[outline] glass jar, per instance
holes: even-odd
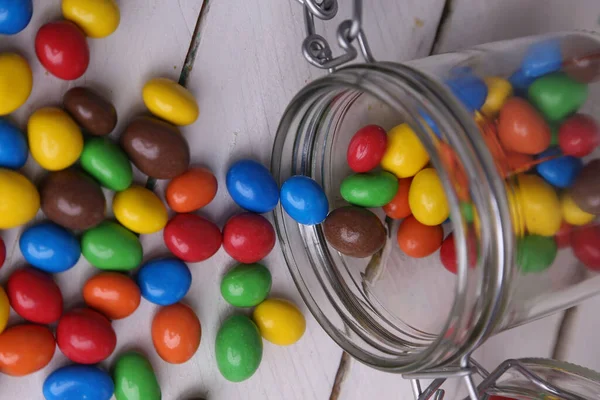
[[[419,178],[420,186],[404,181],[420,210],[418,216],[411,202],[414,217],[423,225],[441,224],[445,237],[453,235],[445,250],[451,257],[442,263],[439,251],[422,258],[412,258],[398,246],[397,230],[405,221],[391,218],[380,208],[371,208],[386,228],[385,246],[368,258],[357,258],[342,254],[327,242],[322,224],[309,226],[296,223],[280,206],[275,211],[276,227],[289,269],[308,307],[329,335],[352,356],[379,369],[404,373],[436,369],[459,363],[492,334],[565,309],[599,292],[600,227],[598,223],[598,180],[591,171],[600,173],[598,142],[598,131],[592,118],[574,114],[600,115],[600,37],[594,33],[570,32],[486,44],[462,52],[441,54],[405,63],[372,63],[345,67],[307,85],[290,103],[279,125],[272,156],[272,172],[280,184],[293,175],[309,176],[322,186],[328,198],[330,211],[349,204],[340,194],[341,183],[352,173],[346,159],[349,142],[358,129],[374,123],[389,132],[387,152],[394,161],[384,166],[404,180],[424,168],[435,168]],[[410,172],[395,167],[424,149],[429,157]],[[424,193],[433,186],[442,186],[444,196]],[[403,139],[393,138],[402,124]],[[564,243],[577,237],[574,247]]]

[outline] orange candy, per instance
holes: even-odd
[[[392,200],[387,205],[383,206],[383,210],[387,216],[393,219],[399,219],[404,218],[412,214],[408,202],[408,196],[411,180],[412,182],[412,177],[410,178],[402,178],[398,179],[398,190],[396,194]]]
[[[443,239],[443,229],[441,225],[429,226],[423,224],[416,220],[413,216],[408,216],[400,225],[397,234],[397,241],[401,250],[409,256],[416,258],[420,258],[425,257],[435,252],[441,246]]]
[[[132,314],[139,307],[141,296],[139,288],[135,282],[127,276],[116,272],[102,272],[89,279],[83,287],[83,296],[86,303],[89,307],[97,310],[112,320],[122,319]]]
[[[179,364],[186,362],[194,355],[199,346],[201,338],[201,326],[199,320],[191,308],[181,303],[177,303],[166,307],[162,307],[155,316],[152,325],[152,337],[155,349],[161,358],[168,363]]]
[[[0,372],[12,376],[24,376],[37,371],[45,367],[51,360],[55,351],[56,345],[53,334],[47,327],[38,325],[24,324],[12,327],[3,332],[0,336]]]
[[[184,173],[171,180],[167,187],[166,193],[166,197],[169,207],[173,210],[179,213],[186,213],[195,211],[209,204],[216,196],[218,185],[215,177],[209,169],[198,167],[196,168],[191,168]]]
[[[551,140],[551,132],[549,126],[541,115],[530,103],[521,98],[513,97],[506,102],[500,112],[498,123],[498,134],[500,141],[506,150],[515,152],[535,155],[545,150],[549,147]]]

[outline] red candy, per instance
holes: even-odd
[[[457,274],[458,264],[456,252],[456,247],[453,232],[443,241],[440,251],[440,258],[441,262],[446,269],[453,274]],[[477,242],[473,233],[469,231],[467,247],[468,249],[469,266],[473,269],[476,265],[477,261]]]
[[[222,238],[219,228],[212,222],[202,217],[192,214],[178,214],[168,222],[164,230],[163,236],[166,244],[170,251],[177,257],[186,262],[198,262],[203,261],[209,258],[217,252],[221,246]]]
[[[555,241],[559,249],[560,248],[565,248],[570,246],[571,238],[571,234],[573,227],[569,224],[567,222],[563,221],[558,232],[556,233],[555,237]]]
[[[387,135],[384,129],[376,125],[369,125],[362,128],[355,133],[350,142],[347,152],[347,161],[350,168],[356,172],[367,172],[377,167],[380,163],[385,153],[387,145]]]
[[[40,324],[49,324],[58,320],[62,314],[63,304],[63,298],[59,288],[50,275],[33,269],[21,269],[16,271],[9,277],[6,288],[10,304],[17,314],[29,321]]]
[[[564,121],[559,129],[558,140],[560,148],[563,154],[578,157],[583,157],[591,153],[596,147],[600,145],[600,130],[598,125],[592,117],[582,114],[576,114]]]
[[[38,58],[43,66],[52,74],[61,79],[68,80],[73,80],[82,76],[85,72],[89,64],[89,50],[86,38],[83,32],[74,24],[68,21],[58,21],[45,24],[39,30],[35,39],[35,50]]]
[[[247,264],[258,262],[269,254],[275,245],[275,233],[271,224],[267,219],[260,215],[249,213],[242,213],[229,219],[223,230],[223,245],[226,252],[233,258],[239,262]]]
[[[111,355],[115,348],[116,344],[116,336],[109,320],[101,314],[90,309],[84,308],[74,310],[67,313],[60,319],[56,333],[56,337],[58,345],[62,352],[71,360],[76,363],[85,364],[95,364],[102,361]]]
[[[0,236],[0,267],[2,267],[6,258],[6,250],[4,242]]]
[[[600,225],[588,225],[586,226],[578,227],[573,229],[571,235],[571,247],[576,257],[588,268],[595,271],[600,271]]]

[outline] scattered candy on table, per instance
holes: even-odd
[[[257,327],[253,321],[244,315],[233,315],[226,319],[222,324],[216,335],[215,350],[217,365],[219,370],[225,379],[232,382],[240,382],[249,379],[256,371],[261,363],[263,352],[263,346],[261,336]]]
[[[90,60],[90,53],[86,37],[82,30],[75,24],[69,21],[62,20],[60,21],[50,22],[42,26],[38,31],[35,40],[35,49],[37,57],[45,69],[58,78],[65,80],[74,80],[80,78],[87,70]]]
[[[194,123],[198,117],[199,113],[198,105],[193,95],[185,88],[176,82],[166,78],[155,78],[148,81],[144,86],[142,92],[143,101],[148,109],[156,116],[176,125],[182,126]]]
[[[279,189],[269,170],[258,162],[251,160],[240,160],[231,165],[226,176],[226,183],[227,189],[232,199],[241,207],[251,212],[260,213],[265,213],[273,210],[279,201]]]
[[[113,0],[62,0],[62,13],[65,18],[75,23],[84,31],[86,35],[92,38],[103,38],[108,36],[114,32],[118,28],[120,20],[120,12],[117,3]]]
[[[196,352],[200,344],[202,331],[200,321],[192,309],[187,305],[180,303],[176,303],[160,308],[154,317],[152,324],[152,340],[155,348],[159,356],[165,361],[172,364],[180,364],[189,360]]]
[[[271,252],[275,245],[276,240],[274,228],[269,221],[261,215],[249,213],[244,213],[233,216],[228,220],[223,229],[223,248],[232,258],[241,263],[249,264],[257,262],[263,259]]]
[[[328,243],[334,248],[341,253],[352,257],[361,258],[365,258],[371,256],[383,248],[387,237],[386,230],[378,217],[370,211],[366,209],[354,206],[348,206],[335,209],[328,216],[323,224],[323,232]]]
[[[103,186],[114,191],[122,191],[128,189],[132,183],[133,175],[131,164],[126,155],[121,148],[106,138],[89,138],[85,143],[81,154],[80,161],[82,169],[99,182]]]
[[[24,135],[19,129],[4,118],[0,118],[0,168],[4,168],[16,170],[22,168],[25,164],[28,158],[28,146]]]
[[[271,290],[272,280],[271,274],[267,268],[263,265],[258,263],[252,264],[238,264],[227,272],[222,278],[220,288],[221,294],[228,303],[236,307],[253,307],[265,300]]]
[[[115,364],[113,375],[115,390],[114,394],[117,400],[161,400],[161,390],[153,368],[149,361],[140,353],[131,351],[120,355]]]
[[[217,193],[218,185],[217,180],[211,171],[206,168],[192,167],[182,174],[172,179],[167,186],[165,197],[170,208],[174,211],[180,213],[186,213],[193,212],[206,206],[214,199]]]
[[[9,229],[26,224],[33,219],[40,207],[40,197],[37,189],[26,177],[15,171],[0,168],[0,229]]]
[[[287,214],[297,222],[304,225],[313,225],[321,223],[327,216],[329,209],[329,205],[328,200],[323,190],[319,184],[311,178],[304,176],[292,176],[285,181],[281,187],[280,197],[281,205]]]
[[[10,313],[10,309],[9,300],[7,295],[4,289],[0,285],[0,334],[5,330],[8,320]]]
[[[63,298],[60,289],[49,274],[30,268],[22,268],[13,272],[10,276],[6,284],[6,290],[11,306],[16,313],[29,322],[47,325],[58,321],[62,314],[63,310]]]
[[[114,384],[109,374],[96,366],[75,364],[62,367],[52,372],[45,380],[43,386],[43,393],[46,400],[77,400],[81,399],[92,400],[110,400],[114,391]]]
[[[163,235],[166,246],[175,256],[184,261],[189,262],[200,262],[208,259],[214,255],[220,248],[222,243],[222,235],[217,225],[205,218],[194,214],[178,214],[168,222],[163,231]]]
[[[33,11],[33,7],[32,0],[0,0],[0,10],[3,10],[0,14],[0,35],[14,35],[20,32],[27,27],[32,17]]]
[[[125,318],[133,314],[140,304],[141,298],[140,290],[136,283],[129,276],[115,272],[102,272],[87,280],[82,290],[83,298],[87,306],[100,312],[111,320],[116,320]]]
[[[157,232],[164,228],[167,222],[168,218],[167,210],[165,206],[155,193],[141,186],[133,185],[123,191],[117,193],[113,199],[112,206],[115,217],[123,226],[136,233],[143,234],[149,234]]]
[[[49,273],[59,273],[71,269],[78,261],[81,254],[80,244],[76,237],[68,230],[56,224],[46,221],[28,228],[22,233],[19,242],[19,247],[26,261],[31,265],[36,268]]]
[[[66,92],[63,98],[63,107],[84,130],[91,135],[100,136],[104,136],[110,134],[114,129],[117,123],[117,114],[115,108],[110,102],[94,91],[85,87],[74,87]]]
[[[0,53],[0,116],[7,115],[13,112],[23,105],[28,99],[33,87],[33,78],[31,69],[26,59],[20,55],[15,53]]]
[[[139,238],[134,234],[122,226],[112,221],[103,221],[99,225],[84,232],[81,239],[82,254],[90,264],[97,268],[105,270],[125,271],[129,271],[139,266],[142,261],[143,251]]]
[[[180,301],[187,293],[190,288],[192,279],[191,273],[188,267],[183,261],[173,258],[162,258],[149,261],[142,265],[137,274],[137,283],[141,290],[141,294],[146,300],[159,305],[171,305]]]
[[[31,324],[19,324],[6,329],[0,336],[0,372],[10,376],[24,376],[35,372],[45,367],[51,360],[54,355],[56,345],[54,337],[50,329],[44,326]]]
[[[285,346],[293,344],[300,340],[304,333],[306,328],[306,323],[303,315],[295,305],[287,300],[270,298],[259,304],[253,311],[252,317],[262,336],[271,343],[282,346]]]

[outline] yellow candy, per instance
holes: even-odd
[[[134,232],[142,234],[150,234],[163,229],[167,222],[168,217],[166,208],[159,198],[151,191],[141,186],[133,186],[116,194],[113,200],[113,211],[116,218],[122,225]]]
[[[571,196],[565,191],[560,198],[560,205],[563,217],[566,222],[572,225],[576,225],[578,226],[587,224],[594,220],[595,215],[586,212],[581,209],[573,200]]]
[[[88,36],[92,38],[102,38],[110,35],[118,28],[120,21],[120,12],[118,6],[114,0],[62,0],[62,13],[65,18],[77,24],[84,32]]]
[[[0,333],[3,332],[7,324],[10,312],[9,300],[4,290],[0,285]]]
[[[262,336],[267,340],[277,345],[286,346],[297,342],[303,336],[306,326],[306,322],[304,317],[298,308],[293,304],[285,300],[272,298],[264,301],[256,307],[253,313],[253,319],[259,329]]]
[[[416,134],[407,124],[402,124],[395,127],[388,132],[388,143],[386,151],[381,162],[381,168],[394,174],[399,178],[405,178],[414,176],[418,172],[429,162],[429,156]]]
[[[513,227],[513,231],[517,237],[522,237],[525,233],[526,229],[525,225],[525,218],[523,214],[523,210],[520,208],[519,197],[519,190],[517,187],[513,188],[506,187],[506,193],[508,201],[511,220]]]
[[[535,175],[519,175],[518,182],[517,196],[521,214],[525,221],[526,228],[529,233],[544,236],[554,236],[559,230],[562,220],[558,196],[552,186],[547,183],[541,178]]]
[[[441,224],[448,218],[450,210],[442,184],[436,171],[432,168],[426,168],[416,174],[411,183],[408,196],[409,206],[415,218],[424,225],[433,226]]]
[[[19,55],[14,53],[2,53],[0,56],[0,116],[9,114],[16,110],[26,102],[32,90],[33,80],[32,72],[26,59]]]
[[[40,206],[40,199],[39,194],[36,188],[27,178],[15,171],[0,168],[0,229],[11,229],[27,223],[35,216]]]
[[[32,114],[28,122],[28,140],[31,154],[41,167],[47,170],[54,171],[65,169],[73,164],[78,160],[83,148],[83,138],[80,128],[66,112],[58,108],[49,107],[39,109]]]
[[[188,125],[194,123],[198,117],[199,113],[198,105],[192,94],[186,88],[171,80],[164,78],[156,78],[147,82],[144,87],[142,93],[144,102],[147,108],[156,116],[176,125]]]
[[[497,115],[508,98],[512,96],[513,90],[509,81],[503,78],[497,77],[488,77],[484,79],[488,89],[488,93],[484,104],[480,110],[488,117],[493,117]]]

